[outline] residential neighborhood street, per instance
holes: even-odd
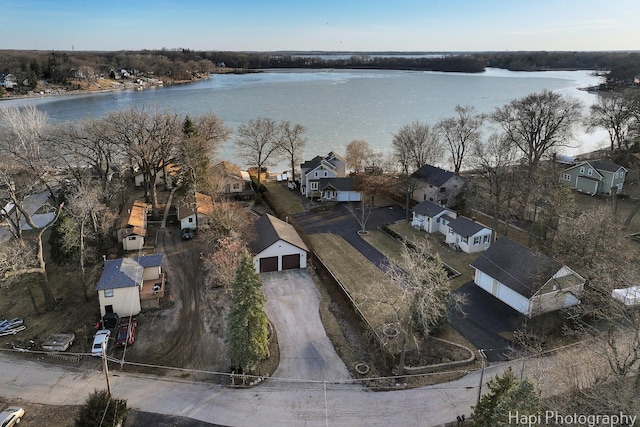
[[[109,372],[113,395],[126,400],[130,408],[154,413],[187,417],[197,420],[231,426],[272,426],[276,425],[299,426],[387,426],[391,425],[414,426],[435,426],[454,421],[457,415],[470,413],[470,406],[475,404],[480,372],[473,372],[454,382],[415,389],[379,392],[373,392],[356,385],[322,381],[287,384],[271,379],[256,387],[245,389],[230,389],[217,385],[174,378],[124,372],[113,369]],[[4,352],[0,361],[0,394],[12,400],[55,405],[81,405],[89,393],[106,387],[104,373],[97,369],[64,367],[51,365],[43,366],[39,361],[29,360]],[[504,369],[506,364],[485,369],[485,381]],[[28,415],[23,421],[28,422]]]

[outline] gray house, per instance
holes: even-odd
[[[443,206],[450,207],[454,207],[456,203],[456,198],[462,189],[465,182],[463,178],[453,172],[429,165],[424,165],[411,175],[414,187],[412,197],[416,202],[430,201]]]
[[[300,192],[308,198],[316,199],[322,196],[320,188],[320,181],[329,178],[342,178],[346,177],[346,161],[340,156],[333,152],[329,152],[326,156],[317,156],[310,161],[306,161],[300,165],[301,170],[300,177]]]
[[[470,264],[475,270],[474,281],[476,285],[519,312],[530,317],[576,305],[580,303],[580,298],[584,290],[585,279],[568,267],[557,261],[505,237],[502,237],[496,241],[480,256]]]
[[[622,190],[627,170],[621,166],[608,159],[583,161],[564,170],[561,174],[559,182],[569,186],[578,191],[593,195],[610,195],[613,188],[619,194]]]

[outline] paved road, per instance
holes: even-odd
[[[130,408],[153,413],[187,417],[195,420],[230,426],[273,426],[277,425],[296,426],[437,426],[455,420],[456,415],[470,413],[470,406],[476,403],[479,372],[473,372],[454,382],[416,389],[385,392],[372,392],[355,386],[332,383],[311,383],[286,384],[271,379],[256,387],[248,389],[230,389],[212,384],[162,377],[117,371],[112,367],[110,379],[113,395],[126,399]],[[86,366],[79,368],[62,367],[16,356],[3,351],[0,355],[0,395],[13,401],[20,399],[30,402],[54,405],[80,405],[94,389],[105,389],[104,373]],[[485,381],[504,369],[505,365],[486,369]]]
[[[280,363],[273,377],[280,378],[323,381],[351,380],[351,376],[343,362],[336,353],[334,347],[327,336],[319,315],[320,294],[307,270],[290,270],[281,272],[262,273],[263,290],[267,298],[266,310],[277,332],[280,351]]]

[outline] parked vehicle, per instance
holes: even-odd
[[[14,406],[10,406],[0,413],[0,427],[12,427],[20,423],[21,418],[23,417],[25,412],[23,408]]]
[[[187,228],[183,230],[182,237],[183,240],[190,240],[193,238],[193,234],[191,229]]]
[[[137,326],[137,320],[133,318],[123,318],[119,327],[118,332],[116,338],[116,347],[128,346],[134,343]]]
[[[92,348],[91,352],[93,356],[102,356],[102,350],[104,342],[105,348],[108,344],[108,340],[111,334],[111,331],[107,329],[102,329],[97,332],[94,337]]]

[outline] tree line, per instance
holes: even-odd
[[[14,92],[24,92],[35,89],[38,79],[71,88],[83,79],[94,79],[99,76],[108,77],[112,70],[135,70],[140,76],[155,77],[168,81],[186,81],[214,72],[222,67],[241,71],[277,68],[299,68],[320,69],[324,68],[420,70],[475,73],[484,71],[486,66],[521,71],[584,69],[606,71],[607,87],[629,86],[640,71],[640,54],[636,52],[507,52],[448,53],[429,55],[408,55],[385,53],[379,55],[359,52],[350,53],[346,58],[326,52],[254,52],[198,51],[182,48],[155,50],[96,52],[88,51],[29,51],[7,50],[0,51],[0,75],[14,74],[18,82],[28,82],[15,87]]]

